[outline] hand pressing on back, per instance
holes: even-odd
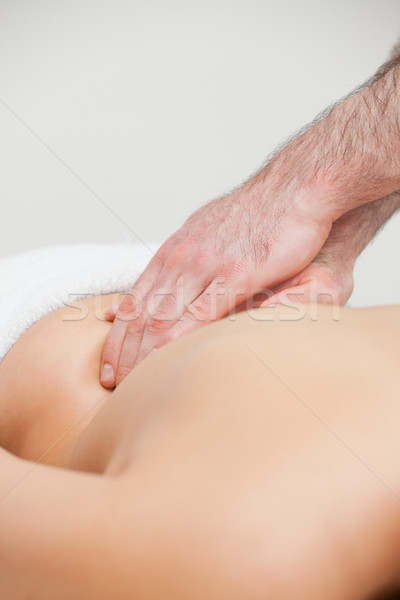
[[[191,216],[181,228],[162,245],[120,305],[103,352],[103,364],[112,365],[105,368],[105,374],[111,373],[110,377],[102,377],[102,384],[111,386],[120,382],[138,362],[155,347],[159,347],[191,330],[222,317],[249,296],[290,276],[303,269],[316,255],[328,236],[332,224],[329,218],[318,220],[316,215],[309,211],[307,202],[303,198],[277,199],[275,192],[266,193],[253,185],[206,205]]]
[[[278,300],[291,289],[301,292],[305,301],[312,286],[320,284],[335,293],[340,302],[346,299],[352,286],[348,268],[343,259],[316,258],[327,239],[334,223],[358,207],[366,210],[357,214],[351,230],[361,246],[357,222],[362,216],[363,231],[376,231],[375,201],[381,202],[400,188],[400,168],[397,158],[400,154],[400,53],[397,48],[392,57],[366,85],[335,106],[294,139],[251,179],[233,193],[214,200],[191,215],[184,225],[163,244],[120,305],[103,349],[101,381],[106,388],[116,386],[140,360],[152,350],[195,328],[222,317],[261,290],[275,288]],[[353,237],[341,239],[342,248],[353,245]]]
[[[236,308],[237,312],[253,308],[281,304],[288,306],[295,304],[329,304],[335,306],[345,305],[351,296],[354,285],[354,268],[357,258],[382,226],[400,207],[400,193],[396,192],[388,196],[350,211],[344,215],[333,224],[328,238],[318,254],[302,271],[273,287],[264,291],[243,303]]]

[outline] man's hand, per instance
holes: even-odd
[[[229,314],[240,312],[259,307],[265,307],[280,304],[288,306],[295,304],[329,304],[335,306],[344,305],[350,297],[353,289],[353,269],[349,265],[345,265],[331,257],[327,261],[323,256],[322,252],[300,273],[275,287],[248,299]],[[114,316],[110,314],[110,321]]]
[[[266,299],[262,298],[253,306],[267,306],[272,304],[311,303],[342,305],[346,304],[352,294],[354,283],[353,271],[357,258],[382,226],[400,207],[400,193],[396,192],[391,195],[348,212],[334,223],[328,238],[318,255],[304,270],[273,288]]]
[[[290,143],[240,189],[228,196],[217,199],[194,213],[178,231],[160,248],[121,305],[103,350],[101,381],[106,388],[117,384],[152,348],[158,347],[192,329],[223,316],[246,299],[259,291],[276,285],[299,273],[315,258],[328,236],[332,223],[349,211],[370,203],[400,188],[400,167],[398,163],[400,152],[400,58],[396,50],[392,58],[364,88],[348,97]]]
[[[304,269],[268,290],[267,299],[262,294],[259,301],[252,302],[251,306],[265,306],[269,304],[298,302],[303,303],[324,303],[344,305],[350,297],[353,289],[353,272],[356,259],[381,227],[400,206],[400,194],[396,192],[386,197],[349,211],[333,224],[328,238],[318,254]],[[159,347],[185,332],[210,321],[211,295],[203,320],[195,321],[190,310],[183,311],[184,319],[171,321],[160,322],[159,328],[154,331],[153,338],[149,333],[150,347]],[[136,334],[135,345],[137,354],[142,341],[141,332],[146,330],[143,315],[141,319],[138,308],[136,314],[132,296],[128,296],[126,310],[123,304],[119,309],[120,313],[125,310],[127,315],[131,311],[132,315],[139,314],[139,318],[133,321],[121,320],[121,336],[127,334],[130,326]],[[237,306],[237,310],[247,309],[246,299],[251,297],[251,291],[241,293],[238,286],[232,288],[234,292],[230,303],[228,297],[223,294],[225,286],[221,285],[217,293],[223,301],[218,308],[222,316]],[[190,280],[195,273],[187,268],[189,249],[178,264],[182,269],[180,276],[184,281],[184,275]],[[199,260],[199,249],[195,246],[191,248],[193,264],[200,268],[205,268]],[[152,259],[156,265],[149,264],[147,269],[156,271],[157,261],[160,260],[158,273],[162,273],[161,260],[157,255]],[[164,251],[168,252],[168,244],[174,243],[179,233],[166,242]],[[110,320],[114,320],[115,311],[109,310],[107,316]],[[146,272],[145,270],[136,285],[139,285]],[[214,296],[216,302],[213,309],[217,308],[218,296]],[[246,256],[246,265],[250,268],[250,262]],[[259,280],[266,282],[269,277],[264,277]],[[157,289],[156,280],[151,289]],[[297,264],[295,258],[288,263]],[[321,243],[322,237],[316,242],[316,246]],[[320,227],[315,223],[315,231]],[[236,272],[238,280],[241,272]],[[266,284],[261,286],[265,292]],[[234,287],[234,273],[232,279]],[[170,305],[166,308],[175,308]]]
[[[353,269],[346,266],[343,269],[340,262],[336,262],[332,259],[325,262],[322,254],[316,257],[304,270],[297,275],[289,279],[272,290],[272,294],[269,299],[260,303],[259,306],[266,306],[274,304],[281,304],[290,305],[293,303],[310,304],[308,303],[329,304],[336,306],[344,305],[350,297],[353,290],[354,281],[353,276]]]
[[[302,270],[316,255],[328,236],[332,222],[319,220],[307,211],[307,205],[301,197],[285,199],[275,190],[260,189],[254,184],[210,203],[193,214],[180,229],[161,246],[120,306],[103,350],[103,369],[101,381],[107,388],[119,383],[137,363],[155,347],[159,347],[189,331],[221,317],[254,293],[276,284]]]

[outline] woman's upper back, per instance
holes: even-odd
[[[90,315],[81,320],[64,320],[75,311],[69,308],[46,317],[21,338],[0,366],[2,431],[7,431],[9,447],[35,459],[64,435],[74,449],[70,468],[106,472],[106,480],[117,483],[108,510],[107,532],[119,532],[110,555],[119,558],[115,573],[126,563],[134,565],[135,578],[120,580],[124,587],[160,598],[167,588],[178,597],[217,597],[218,586],[225,586],[230,598],[263,598],[272,585],[285,586],[288,569],[307,569],[306,582],[299,571],[293,574],[293,584],[311,585],[305,597],[356,597],[333,590],[331,583],[342,573],[341,586],[371,585],[378,547],[385,551],[390,535],[398,541],[396,501],[387,486],[397,489],[398,461],[387,461],[387,456],[400,456],[394,402],[399,384],[398,364],[399,308],[343,311],[336,322],[327,308],[319,308],[314,320],[309,309],[302,315],[298,309],[261,309],[204,327],[164,347],[138,365],[113,393],[105,392],[98,382],[101,350],[109,325],[97,317],[93,299],[82,304],[90,308]],[[65,466],[66,447],[60,453],[47,454],[48,461]],[[88,496],[78,494],[80,510],[90,510]],[[354,554],[361,544],[364,564],[358,563]],[[77,481],[98,481],[81,473]],[[172,580],[169,574],[178,572],[186,576]],[[358,456],[374,466],[368,470]],[[78,444],[73,447],[73,437],[79,434]],[[376,546],[367,551],[371,538]],[[71,519],[76,507],[71,503]]]
[[[400,307],[382,307],[355,310],[341,309],[339,314],[328,307],[310,307],[258,309],[227,318],[197,330],[157,352],[157,373],[155,378],[153,359],[147,368],[148,359],[129,376],[136,388],[151,393],[152,398],[163,397],[173,381],[183,378],[187,357],[196,355],[196,348],[234,342],[241,345],[246,353],[251,353],[251,339],[271,366],[277,369],[284,378],[296,378],[298,390],[307,395],[316,391],[321,385],[331,389],[340,379],[336,375],[348,370],[353,380],[369,378],[369,390],[375,373],[379,386],[391,379],[389,372],[397,373],[398,355],[398,337],[400,333]],[[31,327],[13,347],[0,365],[0,445],[26,458],[36,460],[45,453],[44,462],[56,463],[66,448],[84,429],[112,392],[106,390],[99,384],[99,370],[102,350],[110,325],[104,318],[104,312],[112,304],[112,296],[100,296],[81,301],[52,313]],[[218,368],[218,377],[231,379],[232,375],[222,373]]]

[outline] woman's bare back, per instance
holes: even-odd
[[[82,321],[63,321],[70,307],[48,316],[19,341],[0,366],[0,381],[5,383],[0,400],[7,416],[8,449],[34,459],[67,430],[60,450],[46,455],[49,462],[88,472],[103,473],[112,481],[123,483],[127,499],[132,489],[132,517],[143,524],[138,540],[158,539],[156,556],[163,561],[161,582],[175,592],[174,598],[226,597],[216,591],[223,585],[232,598],[265,598],[266,591],[276,589],[275,597],[303,597],[297,592],[303,584],[308,598],[360,599],[392,582],[396,575],[399,538],[400,444],[397,433],[400,309],[396,307],[341,311],[338,321],[333,318],[332,309],[310,307],[301,318],[300,308],[259,309],[211,324],[177,340],[143,360],[112,394],[105,392],[98,383],[101,349],[109,324],[93,316],[95,299],[86,302],[91,314]],[[142,579],[143,588],[155,592],[154,581]],[[181,581],[172,583],[166,575],[178,571]],[[142,551],[151,564],[151,546]],[[50,380],[43,379],[51,361]],[[112,301],[105,297],[104,310]]]

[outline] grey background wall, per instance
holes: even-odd
[[[384,59],[400,34],[400,4],[398,0],[274,0],[219,0],[195,2],[181,0],[109,1],[0,0],[0,257],[38,246],[57,243],[130,240],[163,241],[200,205],[237,185],[261,164],[274,147],[326,106],[368,78]],[[350,303],[355,306],[400,302],[400,218],[398,214],[360,259],[356,271],[356,288]]]

